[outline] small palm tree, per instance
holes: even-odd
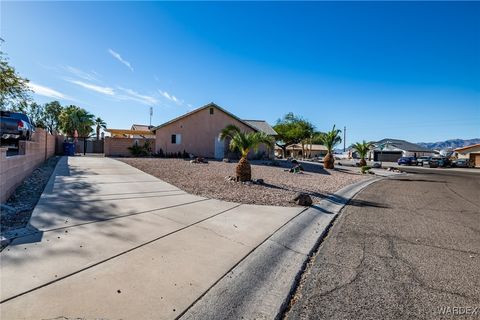
[[[222,140],[230,137],[229,149],[233,151],[239,151],[241,154],[241,158],[236,168],[236,179],[243,182],[251,180],[251,167],[247,157],[250,150],[258,150],[259,144],[265,144],[270,147],[273,143],[273,139],[264,132],[248,132],[250,133],[242,132],[236,125],[229,125],[221,131],[220,138]]]
[[[340,137],[341,130],[337,129],[335,129],[335,124],[332,129],[332,130],[322,134],[319,138],[320,142],[327,148],[327,154],[324,159],[324,167],[327,169],[333,169],[334,167],[334,158],[332,152],[334,147],[342,141],[341,136]]]
[[[105,129],[107,128],[106,123],[106,122],[99,117],[98,117],[94,120],[94,124],[96,127],[96,140],[99,140],[100,136],[100,131],[102,128]]]
[[[372,146],[372,144],[363,140],[364,141],[360,143],[360,142],[355,143],[352,147],[357,151],[361,159],[359,163],[361,167],[366,166],[366,162],[365,158],[366,158],[368,152]]]

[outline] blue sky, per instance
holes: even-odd
[[[2,47],[19,73],[31,80],[35,100],[42,103],[56,99],[65,104],[76,104],[103,118],[111,128],[129,128],[132,123],[149,123],[149,106],[155,108],[152,124],[156,125],[212,101],[244,119],[264,119],[271,123],[291,111],[306,118],[315,124],[318,130],[347,126],[347,144],[364,139],[400,138],[415,142],[480,137],[480,3],[476,2],[246,2],[240,3],[196,2],[192,3],[148,2],[2,2],[1,7],[1,36],[5,41]]]

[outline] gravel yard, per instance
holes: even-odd
[[[252,204],[286,206],[295,206],[291,201],[299,191],[309,194],[315,203],[319,202],[322,198],[348,185],[369,177],[364,175],[334,170],[325,170],[322,166],[314,164],[301,164],[305,169],[304,173],[298,174],[290,173],[284,170],[293,166],[289,161],[278,161],[280,167],[266,165],[266,161],[252,161],[252,179],[263,179],[265,184],[243,184],[238,182],[226,181],[225,177],[235,175],[236,163],[228,163],[217,161],[211,161],[206,164],[193,164],[182,159],[138,158],[121,158],[117,159],[176,186],[190,193],[206,197],[228,201]]]

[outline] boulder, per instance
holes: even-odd
[[[374,162],[373,167],[374,168],[381,168],[381,163],[379,162]]]
[[[302,193],[298,193],[293,200],[296,204],[303,206],[311,206],[313,202],[311,198],[308,194]]]

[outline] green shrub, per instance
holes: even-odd
[[[151,154],[151,148],[150,141],[144,141],[146,142],[142,145],[140,145],[136,144],[128,148],[132,155],[136,157],[142,157],[147,156]]]

